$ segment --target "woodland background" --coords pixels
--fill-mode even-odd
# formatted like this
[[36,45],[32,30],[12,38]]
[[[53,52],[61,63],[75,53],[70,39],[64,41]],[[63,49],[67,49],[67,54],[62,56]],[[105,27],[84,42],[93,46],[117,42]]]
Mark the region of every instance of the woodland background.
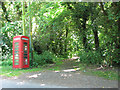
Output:
[[[114,66],[119,64],[120,62],[119,56],[120,44],[119,45],[120,39],[119,35],[120,25],[120,2],[99,2],[101,3],[93,2],[58,2],[29,2],[31,3],[26,2],[22,3],[23,2],[0,2],[0,23],[1,27],[0,30],[1,58],[1,65],[12,65],[12,60],[9,60],[10,57],[12,57],[12,47],[13,37],[19,35],[23,35],[23,25],[24,27],[24,34],[29,37],[31,38],[30,45],[31,49],[30,51],[30,55],[31,65],[34,67],[48,63],[53,63],[57,60],[62,60],[58,58],[70,58],[74,56],[79,56],[80,58],[80,62],[90,64],[101,65],[105,65],[109,66],[114,65]],[[26,22],[23,24],[22,20]]]

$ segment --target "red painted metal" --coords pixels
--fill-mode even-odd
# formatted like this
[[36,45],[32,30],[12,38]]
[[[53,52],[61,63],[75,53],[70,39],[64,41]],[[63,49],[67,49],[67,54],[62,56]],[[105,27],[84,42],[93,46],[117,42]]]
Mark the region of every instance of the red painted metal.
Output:
[[13,39],[13,68],[21,68],[19,69],[25,68],[29,68],[29,37],[20,35],[19,36],[15,36]]

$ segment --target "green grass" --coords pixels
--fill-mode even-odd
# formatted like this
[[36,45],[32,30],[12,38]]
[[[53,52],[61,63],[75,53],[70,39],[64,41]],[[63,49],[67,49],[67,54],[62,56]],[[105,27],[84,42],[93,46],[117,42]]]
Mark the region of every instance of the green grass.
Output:
[[0,66],[1,72],[0,70],[0,75],[6,76],[9,77],[18,76],[22,74],[22,73],[33,72],[44,70],[42,68],[38,68],[26,69],[14,69],[13,71],[12,66]]
[[118,80],[118,73],[113,71],[90,71],[89,74],[101,77],[111,80]]
[[[29,69],[31,68],[27,69],[14,69],[13,71],[12,66],[0,66],[0,69],[3,71],[1,72],[0,70],[0,75],[7,76],[7,77],[18,76],[24,73],[30,72],[34,72],[46,70],[55,70],[53,71],[61,70],[63,67],[64,66],[62,61],[57,61],[55,65],[51,66],[49,64],[47,65],[41,66],[37,68],[35,68]],[[80,62],[77,62],[78,64],[75,63],[75,67],[76,65],[81,69],[79,71],[83,73],[84,74],[88,75],[92,75],[105,78],[105,79],[112,80],[118,80],[118,72],[113,69],[115,68],[111,69],[108,69],[96,70],[97,66],[84,64],[82,62],[80,65]]]
[[0,66],[0,71],[1,69],[0,74],[1,75],[9,77],[18,76],[24,73],[31,72],[33,72],[45,70],[60,70],[60,65],[64,62],[59,61],[61,62],[56,62],[56,65],[52,67],[48,67],[50,66],[46,64],[46,65],[41,66],[37,68],[33,68],[29,69],[31,68],[25,69],[14,69],[13,71],[12,66]]
[[58,66],[54,66],[56,67],[52,67],[47,70],[54,70],[55,71],[60,70],[60,67]]
[[80,71],[81,71],[85,74],[88,75],[92,75],[105,78],[105,79],[112,80],[118,80],[118,71],[112,70],[114,69],[108,70],[103,69],[101,70],[94,70],[98,67],[92,65],[80,64],[79,63]]

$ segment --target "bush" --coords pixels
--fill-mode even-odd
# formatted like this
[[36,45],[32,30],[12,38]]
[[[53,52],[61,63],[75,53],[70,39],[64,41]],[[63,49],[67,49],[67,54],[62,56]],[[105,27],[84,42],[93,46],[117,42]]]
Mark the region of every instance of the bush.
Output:
[[[42,54],[38,54],[35,52],[33,53],[34,57],[33,66],[31,67],[37,67],[41,65],[47,64],[51,64],[55,62],[57,59],[55,55],[51,52],[47,51],[43,52]],[[3,66],[12,66],[13,62],[13,58],[11,57],[13,57],[11,54],[10,56],[3,60],[0,60],[0,65]],[[31,53],[30,56],[30,67],[31,65],[31,60],[32,62],[31,57]]]
[[86,52],[83,50],[81,51],[80,51],[78,55],[80,58],[80,62],[88,64],[97,64],[97,65],[101,64],[103,60],[100,53],[96,51],[90,51]]
[[119,50],[117,49],[109,50],[111,49],[106,49],[104,52],[104,56],[106,60],[106,61],[108,64],[109,65],[116,65],[114,66],[119,65],[120,62],[119,57],[120,59],[119,54]]
[[0,45],[2,49],[2,59],[5,59],[6,61],[6,56],[7,56],[12,53],[12,47],[13,37],[17,35],[21,35],[22,33],[22,31],[21,26],[22,28],[21,24],[22,26],[21,22],[15,21],[17,22],[11,22],[5,23],[4,27],[1,28],[2,32],[1,34],[0,32],[0,38],[1,36],[0,44],[2,45]]
[[33,66],[31,67],[36,67],[46,64],[51,64],[55,62],[56,58],[56,57],[52,52],[46,51],[41,54],[37,54],[36,52],[33,53],[34,57]]
[[1,60],[0,59],[0,63],[1,61],[0,66],[12,66],[13,61],[12,54],[9,58],[8,56],[7,59]]

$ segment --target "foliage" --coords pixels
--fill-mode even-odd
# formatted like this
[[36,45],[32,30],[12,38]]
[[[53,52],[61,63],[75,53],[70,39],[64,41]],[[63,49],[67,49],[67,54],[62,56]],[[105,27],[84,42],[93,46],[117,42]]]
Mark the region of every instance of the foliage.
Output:
[[2,40],[2,47],[1,45],[2,51],[2,59],[6,59],[7,57],[6,56],[10,55],[12,52],[12,45],[13,37],[17,35],[21,35],[22,34],[21,29],[21,23],[16,21],[16,22],[9,23],[9,22],[5,24],[5,26],[1,28],[1,32],[2,32],[0,36],[1,36]]
[[10,55],[6,58],[8,59],[3,60],[5,61],[0,60],[0,66],[12,66],[13,62],[13,60],[12,55]]
[[35,51],[33,55],[34,57],[33,66],[31,67],[36,67],[41,66],[45,64],[51,64],[55,62],[56,58],[56,57],[53,53],[48,51],[45,51],[41,54],[37,54]]
[[94,64],[98,65],[102,63],[104,59],[103,58],[99,52],[95,51],[90,51],[86,52],[83,50],[82,50],[78,52],[78,56],[80,56],[80,62],[83,63],[90,64]]
[[[104,2],[106,3],[100,2],[101,3],[95,2],[91,3],[79,2],[41,2],[37,1],[39,2],[31,2],[30,6],[28,7],[28,3],[25,3],[25,32],[28,37],[30,33],[31,33],[32,37],[33,45],[35,53],[34,54],[35,62],[33,62],[35,67],[36,66],[42,65],[46,63],[50,63],[54,62],[54,57],[51,57],[56,55],[60,57],[66,58],[74,56],[74,54],[78,54],[75,52],[79,52],[79,56],[81,60],[81,62],[88,63],[97,64],[101,64],[105,61],[109,65],[115,65],[120,63],[119,56],[119,45],[120,47],[119,41],[120,19],[120,2],[114,3],[116,2]],[[14,36],[18,35],[22,35],[22,3],[20,2],[3,2],[1,5],[1,10],[0,14],[3,16],[0,18],[2,21],[0,22],[3,28],[0,28],[2,41],[3,42],[2,47],[2,57],[5,58],[12,53],[12,40]],[[31,26],[32,30],[29,34],[29,24],[28,20],[30,15],[32,24]],[[30,7],[31,11],[29,11],[29,7]],[[53,54],[49,53],[53,51]],[[45,51],[50,51],[48,52],[43,52]],[[80,50],[83,49],[82,51]]]

